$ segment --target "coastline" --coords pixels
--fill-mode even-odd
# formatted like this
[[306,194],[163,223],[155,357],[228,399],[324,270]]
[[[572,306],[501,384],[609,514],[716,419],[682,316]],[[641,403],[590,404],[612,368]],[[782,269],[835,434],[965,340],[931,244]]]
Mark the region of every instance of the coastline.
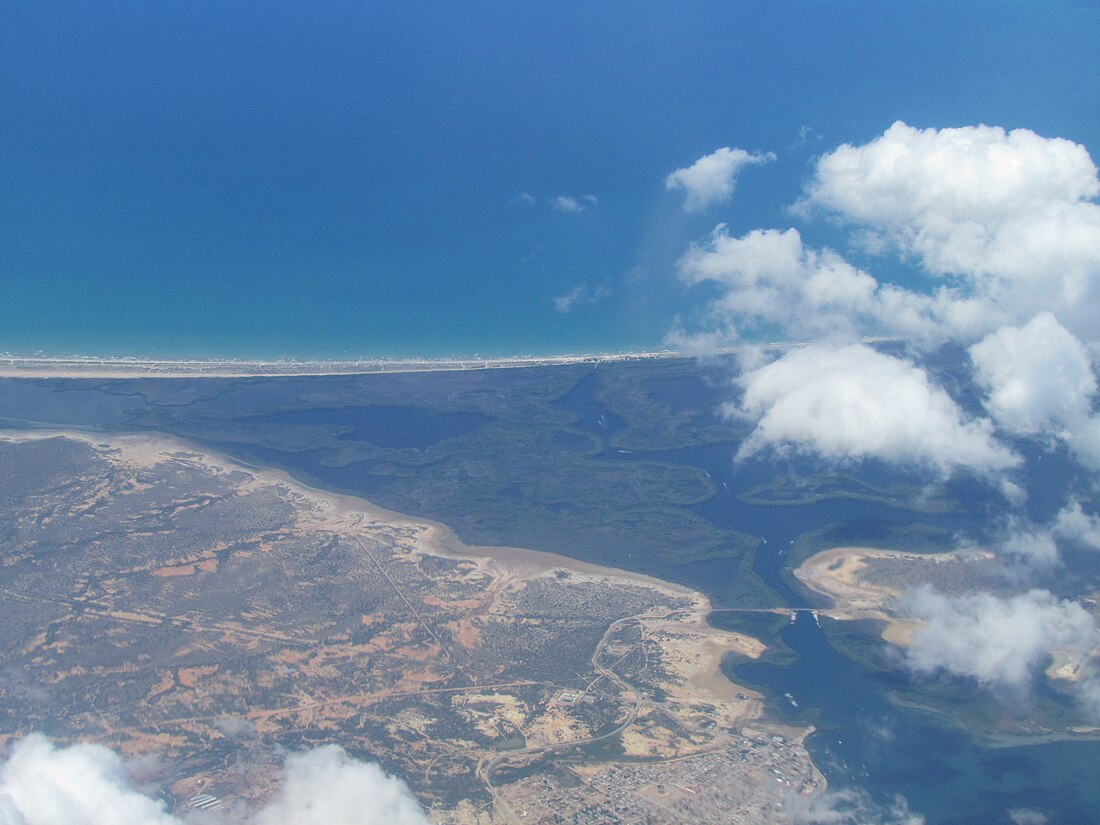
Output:
[[[0,378],[227,378],[286,377],[460,371],[561,366],[584,363],[599,364],[715,357],[734,355],[750,346],[779,351],[807,346],[807,342],[795,341],[749,343],[704,351],[663,350],[581,353],[537,356],[527,355],[480,358],[361,358],[357,359],[165,358],[71,356],[20,356],[0,352]],[[862,343],[871,345],[899,340],[891,336],[871,336],[860,339]]]
[[[551,701],[539,700],[520,715],[525,744],[519,752],[468,745],[495,805],[507,813],[510,799],[525,799],[531,790],[517,781],[502,785],[493,781],[492,767],[593,744],[621,734],[621,757],[592,756],[583,762],[593,777],[630,769],[634,757],[695,766],[714,758],[735,769],[731,782],[759,790],[759,775],[787,782],[789,792],[769,784],[762,798],[781,804],[791,792],[807,798],[825,793],[828,781],[803,744],[814,728],[789,725],[768,717],[761,693],[732,681],[720,664],[730,652],[757,659],[765,646],[752,636],[710,625],[711,602],[704,593],[663,579],[527,548],[467,545],[445,524],[381,508],[361,496],[336,493],[306,484],[283,471],[244,463],[185,438],[163,433],[94,433],[62,427],[29,431],[0,429],[0,442],[23,442],[59,438],[85,443],[121,469],[124,492],[152,466],[169,461],[215,477],[232,478],[234,495],[269,489],[291,506],[293,515],[288,535],[320,533],[354,540],[372,561],[380,543],[398,560],[419,566],[421,557],[463,559],[462,579],[482,583],[474,601],[424,600],[425,604],[464,611],[441,614],[458,639],[447,644],[476,645],[482,622],[491,622],[509,606],[513,595],[538,580],[564,581],[590,595],[592,586],[643,588],[677,600],[663,605],[642,595],[641,611],[609,622],[591,656],[595,676],[582,693],[601,679],[609,679],[606,695],[623,706],[614,717],[617,727],[609,733],[570,722],[572,702],[551,698],[575,682],[575,676],[549,682]],[[411,653],[402,653],[401,680],[362,692],[305,692],[240,714],[254,728],[276,733],[284,721],[305,714],[291,725],[328,725],[384,702],[423,693],[451,695],[455,688],[423,688],[430,670],[407,670],[423,663]],[[91,739],[116,745],[125,739],[137,754],[162,747],[168,740],[154,740],[165,724],[177,735],[210,736],[221,716],[189,713],[178,716],[160,714],[153,724],[116,725]],[[218,571],[221,558],[199,545],[182,558],[159,559],[129,572],[168,577],[204,576]],[[610,669],[626,655],[614,647],[623,641],[612,637],[630,622],[635,623],[647,657],[660,665],[640,690],[636,676],[621,676]],[[506,688],[544,683],[477,681],[459,689],[486,703],[508,707]],[[124,606],[102,614],[109,620],[155,624],[165,617]],[[253,628],[235,618],[213,626],[234,633],[277,633],[279,626]],[[199,790],[195,773],[179,779],[173,787],[181,799]],[[443,806],[439,822],[471,821],[461,809]],[[318,641],[286,633],[276,639],[317,646]],[[348,650],[359,656],[367,650],[360,641]],[[325,642],[351,644],[346,633]],[[661,720],[666,717],[676,725],[673,736]],[[417,622],[425,621],[403,594]],[[759,759],[743,756],[759,746]],[[496,815],[482,822],[512,821]],[[539,612],[524,621],[543,622]],[[244,549],[241,559],[257,553]]]
[[891,606],[902,594],[900,589],[881,583],[871,583],[860,575],[877,559],[908,559],[924,564],[949,564],[957,561],[969,551],[948,551],[932,554],[917,554],[912,552],[860,546],[843,546],[820,551],[806,559],[792,573],[805,588],[831,601],[830,606],[819,609],[821,614],[840,621],[870,619],[883,622],[882,640],[902,648],[906,648],[919,625],[916,621],[896,615]]
[[[806,342],[794,341],[750,343],[701,351],[689,351],[673,349],[543,355],[526,355],[480,358],[451,358],[447,357],[330,359],[195,358],[160,358],[73,356],[21,356],[0,352],[0,377],[51,378],[201,378],[287,377],[482,370],[558,366],[586,363],[594,364],[703,358],[735,355],[747,347],[761,347],[767,350],[781,351],[807,346]],[[898,340],[893,337],[874,336],[860,339],[866,345]]]
[[60,437],[83,442],[92,446],[131,452],[143,460],[186,457],[224,472],[245,471],[262,484],[277,484],[310,501],[326,514],[321,520],[327,525],[339,524],[342,529],[354,529],[365,522],[421,529],[420,551],[448,559],[477,561],[500,575],[523,578],[565,570],[584,578],[626,583],[646,587],[670,596],[688,598],[693,604],[689,623],[703,640],[721,650],[708,665],[706,678],[717,678],[727,692],[746,690],[728,678],[719,666],[724,653],[734,653],[756,659],[764,652],[764,645],[750,635],[716,628],[707,621],[713,607],[708,596],[685,585],[633,571],[596,564],[551,552],[522,547],[467,544],[445,523],[387,509],[361,496],[330,491],[311,485],[283,470],[244,462],[203,445],[167,433],[107,433],[83,431],[70,427],[36,429],[31,431],[0,429],[0,439],[16,442]]
[[562,366],[586,363],[611,363],[689,358],[691,354],[673,350],[658,350],[621,353],[586,353],[562,355],[467,359],[433,358],[382,358],[341,360],[311,359],[268,360],[256,359],[169,359],[0,356],[0,377],[49,378],[215,378],[288,377],[458,371]]

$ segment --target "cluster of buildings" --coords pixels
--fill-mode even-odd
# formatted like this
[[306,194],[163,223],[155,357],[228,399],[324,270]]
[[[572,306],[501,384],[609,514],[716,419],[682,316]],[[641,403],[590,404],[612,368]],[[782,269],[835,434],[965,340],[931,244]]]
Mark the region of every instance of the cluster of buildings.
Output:
[[793,797],[811,795],[820,782],[804,749],[776,734],[761,733],[738,738],[732,745],[686,757],[674,757],[664,761],[637,763],[609,763],[603,768],[580,769],[575,779],[561,772],[533,774],[504,790],[512,810],[525,822],[572,825],[672,825],[706,822],[724,825],[760,825],[789,822],[788,808]]

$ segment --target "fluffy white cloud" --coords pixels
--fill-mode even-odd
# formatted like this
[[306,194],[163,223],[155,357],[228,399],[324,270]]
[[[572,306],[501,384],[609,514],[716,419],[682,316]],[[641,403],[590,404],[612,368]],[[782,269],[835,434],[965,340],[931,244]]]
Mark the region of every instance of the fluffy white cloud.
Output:
[[255,825],[408,825],[428,825],[428,819],[403,781],[388,775],[377,765],[354,760],[336,746],[325,746],[312,751],[291,756],[287,761],[283,784],[274,798],[255,819]]
[[878,352],[862,344],[839,346],[814,345],[795,349],[768,365],[746,372],[738,379],[745,391],[739,406],[731,410],[757,421],[755,430],[742,445],[739,455],[745,456],[767,448],[818,454],[833,461],[874,458],[893,463],[919,465],[946,476],[958,467],[984,472],[1008,469],[1020,460],[993,438],[991,421],[969,419],[943,390],[932,385],[924,371],[910,363]]
[[1072,431],[1066,434],[1065,439],[1071,449],[1081,462],[1094,471],[1100,471],[1100,415],[1094,415]]
[[820,158],[808,191],[811,200],[860,223],[902,228],[925,224],[935,215],[951,222],[988,224],[1055,203],[1074,203],[1100,194],[1097,170],[1084,146],[1060,138],[1046,139],[1025,128],[1007,132],[1000,127],[980,126],[922,130],[897,121],[879,137],[861,146],[845,144]]
[[1098,420],[1092,415],[1092,403],[1098,387],[1090,355],[1085,345],[1061,325],[1051,313],[1042,312],[1022,327],[1003,327],[970,348],[970,356],[975,368],[975,381],[988,392],[984,404],[1001,427],[1016,434],[1041,435],[1065,439],[1083,462],[1100,469],[1100,449]]
[[[1100,470],[1100,417],[1091,411],[1097,385],[1088,348],[1100,337],[1100,207],[1090,200],[1100,194],[1098,172],[1085,148],[1070,141],[986,126],[920,130],[899,122],[865,145],[842,145],[819,159],[801,205],[805,214],[823,210],[853,225],[864,244],[920,263],[927,278],[923,290],[877,280],[833,250],[806,247],[797,230],[758,229],[736,238],[721,224],[705,240],[690,246],[677,265],[681,279],[690,284],[705,282],[718,288],[694,334],[678,328],[669,340],[694,352],[737,343],[746,332],[840,345],[864,335],[896,335],[929,350],[949,341],[970,345],[977,383],[987,392],[986,408],[1003,432],[1062,439],[1085,466]],[[866,417],[837,416],[835,433],[805,424],[843,407],[840,400],[799,416],[790,392],[761,393],[750,414],[762,421],[754,443],[783,443],[843,459],[846,446],[854,450],[850,457],[923,454],[942,457],[944,451],[908,449],[925,436],[921,424],[906,425],[908,395],[852,402]],[[950,409],[944,440],[982,446],[953,463],[960,466],[977,454],[980,468],[1012,465],[981,421],[968,421]],[[870,390],[854,371],[828,366],[841,380],[839,395]],[[920,396],[936,399],[931,412],[944,414],[946,397],[925,380]],[[869,422],[867,438],[851,435],[852,422]],[[1032,550],[1050,550],[1051,542],[1040,535]],[[814,401],[810,388],[803,389],[800,401]],[[778,366],[766,374],[777,378],[786,373]],[[800,360],[796,363],[810,376],[815,370]],[[770,399],[786,408],[766,411]],[[927,462],[943,471],[939,457]]]
[[708,281],[720,285],[723,294],[709,305],[708,312],[712,319],[727,325],[729,337],[736,337],[738,325],[753,328],[765,324],[777,325],[791,333],[808,337],[830,336],[855,338],[860,320],[872,313],[876,302],[876,281],[829,250],[817,251],[805,247],[797,230],[754,230],[741,237],[730,236],[725,225],[719,224],[705,243],[692,245],[677,263],[681,279],[692,284]]
[[972,294],[1018,321],[1031,316],[1038,309],[1050,309],[1080,335],[1100,331],[1096,310],[1100,275],[1100,207],[1089,201],[1100,193],[1097,169],[1085,148],[1068,140],[1042,137],[1024,128],[1010,131],[988,126],[920,130],[897,121],[881,137],[861,146],[846,144],[820,158],[802,206],[825,209],[865,228],[863,237],[917,258],[931,275],[958,275]]
[[776,160],[775,153],[752,153],[739,148],[723,147],[696,160],[691,166],[678,169],[667,176],[665,184],[668,190],[683,190],[685,194],[684,209],[693,212],[700,212],[716,204],[727,201],[733,193],[737,175],[745,166],[765,164]]
[[1008,572],[1015,576],[1026,576],[1031,573],[1047,571],[1061,564],[1060,547],[1066,543],[1100,550],[1100,517],[1085,512],[1077,500],[1071,499],[1048,524],[1038,525],[1018,516],[1007,517],[1001,537],[993,544],[996,553],[1010,565]]
[[1100,519],[1097,515],[1084,513],[1078,501],[1072,500],[1057,514],[1053,526],[1053,533],[1064,540],[1077,543],[1095,549],[1100,549]]
[[946,596],[925,585],[907,594],[901,604],[902,610],[924,623],[914,634],[904,657],[908,666],[917,672],[930,673],[942,670],[957,675],[972,678],[985,685],[1016,689],[1027,688],[1039,668],[1052,654],[1061,653],[1081,662],[1100,641],[1100,634],[1091,616],[1077,603],[1057,599],[1048,591],[1034,590],[1007,598],[985,593]]
[[1030,434],[1065,428],[1089,417],[1097,384],[1087,348],[1049,312],[1042,312],[1022,327],[1003,327],[970,348],[970,356],[975,368],[975,380],[989,393],[984,405],[1001,426],[1015,433]]
[[[706,282],[719,286],[721,294],[707,305],[705,315],[709,328],[698,337],[720,335],[727,346],[738,340],[742,333],[769,325],[804,341],[823,338],[852,340],[865,333],[892,335],[934,348],[947,339],[974,340],[1011,318],[987,298],[966,294],[960,287],[944,284],[925,294],[882,282],[854,266],[833,250],[806,247],[797,229],[757,229],[738,237],[731,236],[725,224],[719,224],[705,241],[692,244],[676,264],[680,279],[691,285]],[[691,337],[682,331],[676,345],[683,345]]]
[[[110,749],[89,743],[58,748],[37,733],[18,741],[6,762],[0,764],[0,825],[184,825],[182,820],[166,812],[165,805],[135,789],[124,762]],[[428,825],[427,818],[404,782],[383,772],[377,765],[356,761],[334,745],[288,757],[284,770],[282,786],[272,801],[255,815],[242,820],[251,825]]]
[[102,746],[87,743],[58,749],[41,735],[31,735],[19,742],[0,769],[0,825],[180,825],[180,821],[166,812],[164,805],[133,789],[127,769],[116,753]]

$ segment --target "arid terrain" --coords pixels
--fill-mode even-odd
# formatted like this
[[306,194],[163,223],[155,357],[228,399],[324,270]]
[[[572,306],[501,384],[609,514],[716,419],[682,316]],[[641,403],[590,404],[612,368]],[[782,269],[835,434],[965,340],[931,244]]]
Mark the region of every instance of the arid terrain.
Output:
[[0,461],[12,471],[0,477],[0,607],[0,742],[39,730],[61,741],[98,741],[132,756],[154,757],[147,777],[178,811],[199,794],[213,812],[254,803],[268,796],[284,751],[333,742],[404,777],[437,822],[782,822],[790,795],[809,795],[823,783],[801,744],[807,731],[767,723],[758,694],[729,682],[718,667],[726,652],[757,658],[764,647],[748,636],[713,629],[705,623],[710,603],[696,592],[660,581],[523,549],[465,547],[444,527],[381,510],[363,500],[321,493],[276,472],[250,469],[166,436],[41,432],[0,435]]

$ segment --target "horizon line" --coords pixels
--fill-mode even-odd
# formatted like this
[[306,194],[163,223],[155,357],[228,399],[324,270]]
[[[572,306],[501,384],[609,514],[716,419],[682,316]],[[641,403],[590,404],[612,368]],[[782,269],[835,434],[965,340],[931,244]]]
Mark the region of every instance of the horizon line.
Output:
[[[0,352],[0,377],[88,377],[142,378],[149,377],[280,377],[482,370],[644,360],[671,360],[681,358],[702,358],[732,355],[749,346],[761,346],[771,350],[805,346],[811,342],[795,341],[749,343],[703,351],[689,351],[672,349],[542,355],[451,358],[441,357],[281,358],[152,357],[124,356],[41,355],[26,356]],[[892,337],[861,337],[862,343],[877,343],[896,340]]]

